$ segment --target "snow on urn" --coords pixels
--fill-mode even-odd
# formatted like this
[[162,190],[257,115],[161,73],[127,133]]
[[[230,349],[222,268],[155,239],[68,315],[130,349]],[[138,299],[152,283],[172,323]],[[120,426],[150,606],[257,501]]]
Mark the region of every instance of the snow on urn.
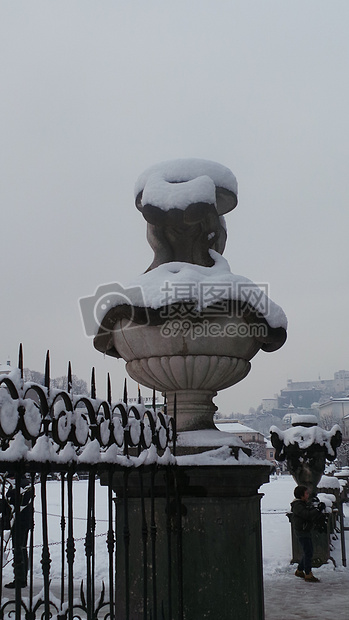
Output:
[[334,425],[330,431],[318,427],[316,416],[310,415],[299,415],[293,422],[291,428],[284,431],[275,426],[270,427],[271,442],[276,451],[275,459],[279,461],[286,460],[288,469],[298,485],[303,485],[309,488],[313,496],[317,494],[317,486],[325,470],[326,460],[333,461],[336,457],[336,452],[342,441],[342,434],[339,425]]
[[226,260],[222,257],[227,237],[224,215],[237,206],[237,181],[229,169],[217,163],[198,159],[168,161],[151,167],[140,176],[135,187],[136,206],[147,222],[147,238],[154,252],[154,260],[147,270],[124,290],[125,294],[101,319],[94,346],[103,353],[125,359],[128,374],[139,383],[167,394],[169,410],[171,414],[175,393],[177,400],[177,426],[179,431],[214,428],[213,417],[216,408],[212,401],[217,392],[242,380],[250,370],[250,361],[260,349],[269,352],[277,350],[285,343],[287,322],[282,309],[270,300],[264,291],[248,279],[232,273]]

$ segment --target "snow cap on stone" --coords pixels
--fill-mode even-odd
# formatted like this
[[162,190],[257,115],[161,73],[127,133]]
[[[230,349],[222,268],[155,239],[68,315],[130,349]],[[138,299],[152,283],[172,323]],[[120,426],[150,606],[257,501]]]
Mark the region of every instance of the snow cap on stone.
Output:
[[[218,163],[202,159],[178,159],[160,163],[150,167],[139,176],[135,185],[135,193],[136,203],[140,211],[145,205],[150,204],[165,211],[176,208],[184,210],[191,204],[200,203],[217,204],[216,195],[216,187],[222,188],[234,194],[236,198],[236,203],[228,208],[217,209],[220,215],[230,210],[236,206],[238,189],[236,178],[230,169]],[[141,201],[137,200],[141,193]]]

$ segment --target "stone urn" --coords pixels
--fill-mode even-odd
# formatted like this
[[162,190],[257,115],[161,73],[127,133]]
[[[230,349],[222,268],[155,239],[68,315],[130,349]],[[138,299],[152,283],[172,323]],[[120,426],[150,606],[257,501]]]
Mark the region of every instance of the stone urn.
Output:
[[[275,458],[279,461],[286,460],[287,466],[297,485],[302,485],[309,489],[312,501],[316,502],[319,483],[325,470],[326,460],[333,461],[336,457],[336,452],[342,441],[342,434],[340,428],[337,424],[329,431],[318,427],[316,415],[300,415],[293,420],[292,427],[283,431],[274,426],[270,427],[271,442],[276,451]],[[330,551],[331,520],[330,519],[322,532],[312,529],[312,539],[314,552],[312,564],[317,567],[327,563],[331,556]],[[287,514],[291,524],[292,556],[291,563],[300,563],[303,553],[298,537],[295,532],[292,512]]]
[[137,181],[135,193],[136,205],[147,221],[147,238],[154,251],[154,259],[148,270],[120,293],[118,299],[111,294],[103,303],[104,311],[94,343],[96,348],[106,354],[123,358],[129,375],[141,384],[167,394],[168,414],[174,414],[174,401],[176,395],[177,430],[185,431],[215,428],[213,418],[216,408],[212,400],[218,391],[233,385],[246,377],[251,367],[250,360],[261,350],[271,352],[281,347],[286,339],[286,319],[282,309],[271,301],[265,291],[246,278],[233,274],[227,262],[222,256],[227,237],[223,214],[235,208],[237,201],[237,182],[230,170],[213,162],[202,160],[176,160],[148,169]]
[[[213,418],[216,408],[212,401],[218,390],[231,386],[240,381],[249,373],[251,366],[250,361],[262,347],[278,347],[278,332],[274,333],[264,322],[259,321],[260,333],[269,335],[262,342],[256,330],[256,334],[249,333],[249,325],[243,315],[217,317],[208,324],[205,313],[200,314],[194,319],[186,319],[184,325],[174,320],[171,325],[165,318],[160,324],[140,324],[133,320],[131,329],[129,319],[119,317],[120,309],[112,309],[108,318],[113,320],[113,330],[109,340],[107,353],[121,357],[125,360],[128,373],[136,382],[167,394],[168,412],[173,415],[174,395],[176,394],[178,430],[193,430],[215,428]],[[211,335],[209,327],[215,326]],[[171,310],[167,307],[166,311],[171,315]]]
[[318,427],[316,415],[299,415],[293,422],[291,428],[284,431],[273,425],[270,430],[271,436],[271,442],[276,451],[275,458],[279,461],[286,460],[288,469],[298,485],[305,485],[314,497],[317,492],[317,487],[325,470],[326,460],[333,461],[337,454],[337,448],[341,445],[342,437],[341,429],[337,424],[329,431]]

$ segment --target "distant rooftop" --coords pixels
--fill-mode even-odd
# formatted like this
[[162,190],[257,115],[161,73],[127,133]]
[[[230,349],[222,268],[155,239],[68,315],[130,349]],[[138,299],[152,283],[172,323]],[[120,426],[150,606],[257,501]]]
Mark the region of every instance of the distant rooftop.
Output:
[[9,374],[14,369],[11,367],[11,363],[10,360],[7,360],[6,364],[1,364],[0,362],[0,374]]

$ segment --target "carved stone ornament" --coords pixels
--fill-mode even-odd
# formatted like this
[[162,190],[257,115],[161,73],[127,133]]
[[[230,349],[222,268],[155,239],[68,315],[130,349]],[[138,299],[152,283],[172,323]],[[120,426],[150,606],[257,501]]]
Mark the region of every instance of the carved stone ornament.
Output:
[[285,342],[287,321],[282,309],[273,302],[262,289],[246,278],[233,274],[226,260],[222,257],[227,237],[224,215],[237,206],[237,182],[232,172],[223,165],[204,160],[193,159],[168,162],[151,167],[140,176],[135,187],[135,204],[147,222],[147,238],[154,252],[154,259],[149,268],[124,290],[118,301],[106,300],[94,346],[105,354],[124,358],[129,375],[143,385],[167,393],[169,413],[173,413],[174,394],[177,398],[177,430],[191,430],[214,428],[213,417],[216,407],[211,400],[217,392],[242,380],[250,370],[250,361],[260,349],[270,352],[279,349]]
[[342,434],[339,426],[335,425],[329,432],[317,426],[316,416],[304,415],[295,420],[292,427],[283,431],[274,426],[270,428],[271,438],[271,442],[276,451],[275,457],[277,461],[282,461],[286,460],[288,469],[298,485],[304,485],[310,490],[311,494],[316,495],[317,490],[317,486],[325,470],[326,460],[333,461],[336,457],[336,452],[342,441]]

